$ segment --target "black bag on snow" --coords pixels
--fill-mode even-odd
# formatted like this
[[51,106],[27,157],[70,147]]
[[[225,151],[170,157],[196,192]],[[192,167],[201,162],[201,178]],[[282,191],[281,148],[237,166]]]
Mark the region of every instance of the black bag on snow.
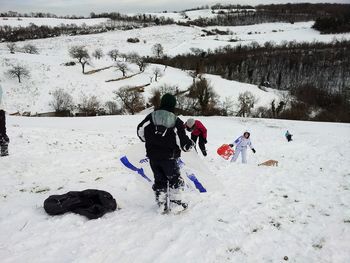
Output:
[[92,189],[81,191],[71,191],[65,194],[61,195],[52,195],[47,198],[44,202],[44,208],[46,212],[50,215],[59,215],[63,214],[67,212],[71,212],[83,215],[90,219],[96,219],[103,216],[107,212],[115,211],[117,207],[116,201],[111,194],[105,191]]

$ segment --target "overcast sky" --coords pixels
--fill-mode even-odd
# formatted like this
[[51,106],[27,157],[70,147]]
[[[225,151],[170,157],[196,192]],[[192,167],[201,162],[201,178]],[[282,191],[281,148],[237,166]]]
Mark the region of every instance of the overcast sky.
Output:
[[49,12],[60,15],[70,14],[87,15],[91,12],[113,12],[113,11],[126,13],[127,12],[156,12],[166,10],[170,11],[177,10],[182,10],[188,8],[209,4],[209,5],[217,3],[246,4],[254,5],[256,4],[277,3],[300,2],[308,2],[315,3],[319,2],[342,3],[349,3],[350,0],[330,0],[326,1],[314,0],[293,0],[289,1],[281,0],[247,0],[231,1],[209,0],[131,0],[0,0],[0,11],[9,11],[9,10],[21,12]]

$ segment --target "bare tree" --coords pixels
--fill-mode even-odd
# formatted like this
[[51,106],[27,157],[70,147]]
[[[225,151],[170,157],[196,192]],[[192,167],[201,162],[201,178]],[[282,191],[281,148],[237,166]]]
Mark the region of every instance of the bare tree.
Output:
[[155,77],[155,80],[157,83],[158,79],[158,78],[162,76],[162,72],[160,68],[156,67],[155,69],[154,67],[153,73]]
[[17,47],[15,43],[11,42],[10,42],[6,44],[6,46],[9,50],[11,54],[14,54],[15,52]]
[[56,90],[52,93],[53,99],[49,104],[49,105],[53,107],[53,109],[57,112],[61,112],[70,111],[74,108],[74,104],[73,97],[67,92],[66,92],[61,88]]
[[31,54],[39,54],[38,48],[35,45],[31,44],[28,44],[24,45],[22,49],[23,51],[23,52]]
[[113,60],[116,61],[119,55],[119,51],[117,49],[113,49],[108,52],[108,56]]
[[140,72],[144,72],[146,68],[148,65],[148,64],[144,58],[142,57],[138,57],[136,61],[135,60],[135,64],[139,67]]
[[88,116],[96,116],[99,110],[101,104],[100,103],[96,96],[87,97],[86,95],[82,95],[81,102],[78,106],[80,110]]
[[195,109],[197,108],[197,104],[198,104],[196,99],[183,94],[184,95],[177,96],[177,107],[182,113],[183,114],[189,115],[193,115],[197,114],[197,111]]
[[90,56],[85,46],[74,46],[69,49],[69,55],[73,58],[78,60],[82,67],[82,73],[85,73],[85,65],[88,64],[89,64]]
[[128,54],[126,53],[121,53],[118,55],[122,58],[124,58],[122,59],[126,62],[128,59]]
[[188,96],[197,100],[197,105],[195,106],[195,110],[196,110],[202,115],[211,115],[215,109],[218,95],[214,92],[212,87],[208,81],[204,78],[201,78],[200,80],[191,85]]
[[202,49],[198,48],[192,48],[194,47],[190,48],[190,51],[196,56],[200,56],[204,53],[206,52]]
[[107,114],[112,115],[116,115],[121,114],[121,110],[118,107],[117,103],[113,101],[108,101],[105,104],[106,109],[107,107]]
[[20,84],[22,78],[29,78],[30,74],[28,69],[25,67],[21,65],[15,65],[17,66],[12,66],[12,68],[7,71],[7,74],[12,78],[17,78]]
[[153,105],[155,109],[156,108],[159,108],[161,100],[161,98],[164,94],[169,93],[173,95],[176,95],[177,91],[177,87],[164,84],[160,87],[152,90],[152,96],[149,100],[149,103]]
[[234,113],[234,108],[235,104],[232,98],[230,97],[225,97],[225,99],[221,104],[221,114],[224,116],[232,116]]
[[131,87],[127,86],[122,88],[121,88],[117,91],[113,92],[116,94],[117,101],[118,99],[122,104],[123,109],[133,115],[138,112],[144,109],[145,108],[145,104],[144,99],[140,92],[139,92]]
[[134,52],[132,52],[125,54],[126,60],[127,61],[129,61],[133,63],[137,63],[136,62],[139,58],[140,57],[138,53]]
[[92,54],[92,56],[96,59],[100,59],[104,56],[103,52],[101,48],[97,48]]
[[116,66],[118,70],[122,72],[124,78],[126,75],[127,70],[128,72],[128,68],[127,64],[123,63],[117,63]]
[[200,76],[197,71],[193,70],[194,71],[189,71],[188,74],[191,78],[192,76],[193,84],[195,83],[198,76]]
[[155,44],[152,48],[152,51],[154,55],[158,58],[161,58],[159,57],[163,56],[164,52],[164,50],[163,46],[159,43]]
[[242,117],[246,117],[250,115],[251,114],[251,110],[253,109],[255,104],[257,101],[257,100],[253,94],[251,92],[247,91],[243,93],[240,93],[239,96],[238,100],[239,104],[239,109],[237,115],[238,116]]

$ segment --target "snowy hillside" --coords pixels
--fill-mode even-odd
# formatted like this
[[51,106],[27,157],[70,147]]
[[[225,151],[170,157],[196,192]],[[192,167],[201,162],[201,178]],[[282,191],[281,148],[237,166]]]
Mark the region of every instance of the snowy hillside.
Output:
[[[209,155],[204,164],[213,177],[222,187],[204,194],[189,192],[185,196],[190,208],[182,215],[162,215],[157,212],[150,185],[139,176],[127,170],[120,165],[118,158],[129,145],[138,142],[135,132],[137,123],[145,116],[118,116],[114,117],[72,118],[34,118],[8,117],[8,133],[11,139],[10,157],[0,158],[0,255],[2,263],[17,262],[200,262],[284,262],[287,256],[289,262],[346,263],[350,257],[348,246],[350,242],[350,172],[349,125],[275,120],[210,117],[199,119],[207,126]],[[89,221],[79,215],[69,214],[53,217],[47,215],[43,209],[43,202],[49,195],[93,188],[109,191],[115,197],[121,209],[96,220]],[[216,156],[216,148],[240,135],[245,129],[249,129],[257,154],[248,153],[248,164],[230,163]],[[258,167],[257,163],[273,158],[279,161],[279,167]],[[288,144],[283,136],[287,128],[294,136],[294,141]]]
[[13,17],[4,17],[0,18],[0,26],[8,26],[15,27],[19,26],[24,27],[31,25],[29,24],[34,24],[38,26],[40,26],[45,25],[54,27],[55,26],[59,26],[63,24],[65,25],[69,25],[74,24],[78,26],[82,26],[84,24],[88,26],[91,26],[98,25],[106,23],[108,19],[106,18],[81,19],[73,19],[53,18],[49,18],[19,17],[21,18]]
[[[89,75],[82,75],[80,65],[69,67],[62,65],[72,60],[68,55],[68,49],[75,45],[85,45],[91,54],[97,48],[101,48],[105,54],[110,50],[116,48],[122,53],[136,52],[141,56],[152,56],[152,46],[157,43],[163,44],[166,55],[172,56],[189,52],[191,48],[213,49],[227,45],[234,45],[250,43],[254,41],[261,43],[272,40],[278,43],[284,41],[332,41],[333,39],[350,38],[350,34],[326,35],[321,35],[311,28],[312,22],[291,24],[283,23],[274,23],[249,26],[218,28],[224,30],[228,29],[229,35],[215,36],[202,36],[203,32],[201,28],[195,27],[183,27],[174,25],[154,27],[124,31],[116,31],[93,35],[77,36],[64,36],[53,38],[28,41],[16,43],[20,47],[27,43],[34,44],[39,49],[40,55],[26,54],[22,53],[10,54],[5,43],[0,43],[0,77],[3,87],[8,98],[7,103],[9,112],[23,111],[44,112],[53,110],[49,107],[52,92],[58,88],[62,88],[73,95],[77,103],[82,95],[96,95],[104,103],[114,98],[113,92],[119,88],[127,85],[140,86],[150,84],[145,90],[144,97],[148,98],[153,88],[166,84],[176,86],[181,90],[187,89],[192,82],[187,72],[168,67],[164,72],[164,66],[151,65],[145,72],[125,80],[112,82],[105,81],[121,77],[121,73],[114,67]],[[227,97],[234,99],[238,97],[239,93],[250,90],[258,99],[256,106],[263,106],[278,98],[278,92],[271,91],[263,92],[255,86],[222,79],[217,76],[208,76],[214,89],[221,97],[221,102]],[[11,66],[18,64],[25,65],[30,71],[31,77],[20,84],[14,79],[9,79],[5,73]],[[105,57],[100,60],[91,59],[91,65],[87,67],[87,71],[115,65],[110,58]],[[161,68],[163,75],[158,82],[151,82],[150,78],[155,67]],[[139,70],[135,65],[128,63],[129,70],[127,75],[137,74]],[[129,37],[141,39],[139,43],[126,43]],[[235,38],[238,42],[228,42]]]
[[[0,26],[10,26],[14,27],[19,26],[29,26],[30,24],[34,24],[38,26],[44,25],[53,26],[60,26],[61,24],[68,25],[74,24],[80,26],[84,24],[88,26],[98,25],[102,24],[107,23],[108,18],[91,18],[77,19],[55,18],[46,18],[24,17],[0,17]],[[194,20],[200,18],[212,18],[216,17],[219,11],[225,12],[228,10],[216,10],[213,14],[211,9],[200,9],[202,10],[197,10],[182,12],[153,13],[145,13],[145,15],[148,15],[173,19],[176,22],[185,22],[190,20]],[[139,13],[129,13],[130,16],[139,15]]]

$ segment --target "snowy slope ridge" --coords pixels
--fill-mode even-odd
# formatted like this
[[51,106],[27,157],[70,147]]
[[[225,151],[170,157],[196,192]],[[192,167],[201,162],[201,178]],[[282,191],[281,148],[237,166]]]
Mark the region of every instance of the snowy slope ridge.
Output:
[[[350,125],[274,120],[212,117],[199,119],[209,128],[208,145],[209,155],[205,161],[213,177],[222,183],[222,188],[205,194],[187,193],[184,197],[189,203],[189,211],[180,215],[163,216],[157,213],[150,185],[143,179],[123,168],[117,159],[129,145],[139,142],[135,133],[136,126],[144,116],[117,116],[111,117],[76,118],[34,118],[8,117],[8,133],[11,138],[10,157],[0,158],[0,256],[2,262],[170,262],[284,262],[283,258],[287,256],[289,262],[327,262],[346,263],[350,257],[348,246],[350,242],[350,163],[349,135]],[[105,215],[102,219],[89,221],[79,215],[69,214],[53,217],[46,215],[42,207],[44,199],[53,194],[60,194],[72,190],[82,190],[93,188],[109,191],[116,199],[122,210]],[[229,163],[215,155],[216,148],[222,144],[230,142],[248,128],[257,154],[248,153],[248,164]],[[258,167],[257,163],[273,158],[279,161],[279,167]],[[294,134],[294,141],[288,144],[283,136],[287,128]]]
[[[31,78],[20,84],[14,79],[9,79],[4,75],[4,81],[3,85],[7,98],[8,112],[20,112],[29,111],[34,114],[37,113],[54,111],[49,104],[52,99],[51,94],[57,89],[61,88],[73,95],[76,105],[80,102],[83,94],[89,96],[96,95],[103,105],[108,101],[115,100],[115,95],[113,92],[124,86],[142,86],[148,84],[143,95],[147,102],[151,96],[152,90],[163,85],[177,86],[180,91],[188,90],[193,81],[188,72],[173,68],[168,66],[165,70],[163,65],[150,65],[145,72],[128,79],[112,82],[105,82],[108,80],[122,77],[121,72],[114,67],[91,75],[83,75],[81,72],[81,66],[67,67],[61,64],[70,59],[55,58],[53,57],[48,61],[44,55],[13,54],[15,55],[6,55],[2,65],[0,60],[0,67],[8,68],[8,65],[19,63],[27,66],[31,73]],[[240,93],[249,91],[255,95],[258,99],[256,106],[266,106],[274,99],[278,101],[281,93],[271,89],[267,92],[261,90],[255,85],[247,84],[234,81],[230,81],[214,75],[205,75],[222,101],[228,98],[236,102]],[[100,61],[93,60],[95,68],[100,68],[114,64],[107,58]],[[138,66],[128,63],[128,76],[139,72]],[[157,83],[154,81],[153,72],[155,68],[161,69],[162,76]],[[150,84],[150,77],[153,81]],[[88,70],[93,69],[89,66]]]
[[[0,43],[0,79],[8,98],[9,112],[28,111],[34,113],[52,111],[49,105],[52,92],[58,88],[62,88],[72,94],[77,104],[82,95],[96,95],[102,103],[114,99],[113,91],[127,85],[138,86],[148,84],[154,68],[163,66],[152,65],[146,69],[145,73],[126,80],[106,83],[105,80],[114,79],[120,77],[121,73],[112,68],[90,75],[82,76],[80,65],[72,67],[67,67],[62,64],[72,60],[68,55],[68,49],[75,45],[85,45],[91,54],[97,48],[101,48],[105,54],[112,49],[117,49],[122,53],[136,52],[142,56],[152,56],[152,46],[157,43],[163,44],[166,54],[172,56],[189,52],[192,47],[204,49],[213,49],[227,45],[247,44],[256,41],[261,44],[267,41],[273,40],[277,43],[284,41],[331,41],[335,38],[350,38],[350,34],[326,35],[321,35],[311,28],[312,21],[292,24],[284,23],[271,23],[258,25],[221,28],[221,30],[228,29],[234,35],[214,36],[202,37],[202,29],[197,27],[183,27],[175,25],[151,27],[126,31],[116,31],[93,35],[83,36],[63,36],[55,38],[26,41],[16,44],[20,47],[26,43],[31,43],[38,47],[40,54],[38,55],[20,53],[10,54],[5,43]],[[216,76],[208,76],[214,89],[221,97],[222,102],[226,97],[231,97],[235,101],[240,92],[250,91],[259,98],[256,106],[266,106],[274,99],[278,100],[278,92],[273,91],[263,92],[253,85],[224,80]],[[192,81],[186,72],[168,67],[158,83],[153,83],[146,88],[144,96],[148,98],[152,89],[163,84],[178,86],[180,90],[187,89]],[[20,84],[14,79],[9,79],[5,73],[11,65],[21,64],[29,68],[31,77]],[[114,64],[107,56],[100,60],[92,59],[91,64],[86,70],[105,68]],[[134,44],[126,43],[129,37],[139,38],[141,42]],[[129,70],[128,75],[138,72],[138,68],[134,65],[129,64]],[[237,42],[227,42],[233,37],[241,40]]]

